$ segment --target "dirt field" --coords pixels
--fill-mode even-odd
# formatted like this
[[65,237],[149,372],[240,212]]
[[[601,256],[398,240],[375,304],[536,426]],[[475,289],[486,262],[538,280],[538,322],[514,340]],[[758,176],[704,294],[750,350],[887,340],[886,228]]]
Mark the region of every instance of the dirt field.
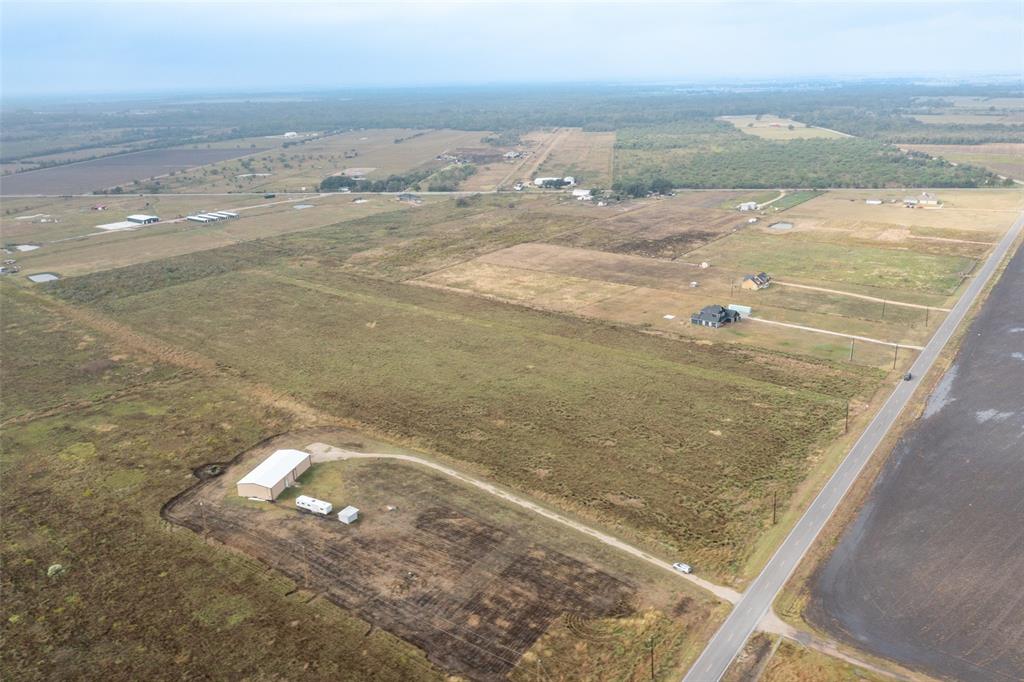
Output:
[[4,176],[0,181],[0,195],[35,194],[58,195],[87,193],[120,185],[129,188],[134,180],[143,181],[153,177],[164,175],[253,153],[251,149],[210,149],[177,148],[146,151],[114,156],[67,165]]
[[729,122],[744,133],[771,140],[780,141],[795,139],[824,138],[838,139],[846,136],[836,132],[820,128],[812,127],[790,119],[777,117],[769,114],[758,116],[753,115],[735,116],[723,116],[718,119]]
[[[630,674],[647,669],[641,638],[655,634],[667,641],[664,672],[678,671],[685,648],[698,643],[712,625],[712,605],[694,594],[664,589],[664,579],[599,548],[583,536],[564,539],[565,532],[415,465],[385,460],[360,460],[318,463],[273,505],[235,498],[234,482],[283,440],[254,449],[218,478],[210,479],[176,499],[164,512],[167,518],[248,554],[334,602],[425,650],[429,658],[445,670],[476,680],[502,680],[515,671],[528,680],[530,666],[544,656],[547,675],[574,668],[576,658],[592,658],[613,647],[620,654],[614,668]],[[292,500],[301,493],[360,507],[361,518],[353,527],[295,510]],[[576,654],[564,653],[554,659],[536,644],[552,628],[568,630],[547,635],[575,641]],[[366,447],[366,442],[348,433],[348,447]]]
[[805,616],[815,625],[855,646],[945,678],[965,680],[1016,680],[1024,677],[1024,608],[1018,579],[1024,572],[1024,557],[1019,550],[1024,538],[1020,517],[1024,472],[1020,455],[1024,420],[1019,388],[1024,382],[1020,337],[1024,334],[1024,310],[1019,293],[1024,277],[1024,250],[1016,254],[971,327],[955,361],[929,399],[921,420],[901,438],[856,520],[841,537],[830,559],[818,570]]

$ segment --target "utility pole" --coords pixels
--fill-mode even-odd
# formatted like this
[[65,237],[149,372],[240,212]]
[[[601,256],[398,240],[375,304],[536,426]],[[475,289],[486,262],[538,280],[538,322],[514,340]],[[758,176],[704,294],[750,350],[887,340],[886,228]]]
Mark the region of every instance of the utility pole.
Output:
[[897,359],[899,347],[900,346],[896,345],[894,353],[893,366],[893,370],[895,370],[896,369]]
[[848,433],[849,417],[849,400],[846,404],[845,419],[844,434]]
[[854,349],[854,345],[855,339],[851,339],[850,352],[849,356],[849,360],[851,363],[853,359]]
[[882,307],[881,318],[883,319],[885,318],[886,302],[884,299],[882,302]]
[[648,638],[647,644],[650,652],[650,668],[651,678],[652,682],[654,682],[655,678],[655,669],[654,650],[655,644],[654,637],[652,636]]
[[777,519],[776,515],[777,503],[777,492],[773,490],[773,495],[772,518],[772,526],[776,525]]
[[925,310],[926,310],[926,314],[925,327],[927,329],[929,323],[929,319],[930,307],[926,307]]

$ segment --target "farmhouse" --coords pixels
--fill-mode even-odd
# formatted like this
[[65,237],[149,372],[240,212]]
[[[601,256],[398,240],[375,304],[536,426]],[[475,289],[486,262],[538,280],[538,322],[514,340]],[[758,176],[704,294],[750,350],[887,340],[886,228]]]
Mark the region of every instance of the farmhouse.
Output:
[[134,214],[126,217],[127,221],[138,224],[149,224],[159,222],[159,217],[145,214]]
[[740,317],[740,313],[726,308],[720,305],[715,304],[704,307],[699,313],[694,313],[691,317],[692,324],[717,328],[727,324],[739,321]]
[[880,205],[883,203],[882,200],[878,199],[866,199],[864,204],[871,205]]
[[308,453],[292,449],[284,449],[276,451],[237,482],[237,492],[240,496],[272,501],[310,467],[311,459]]
[[772,281],[771,276],[764,272],[756,274],[749,274],[744,276],[741,286],[741,288],[749,290],[756,290],[765,289],[769,287]]
[[747,202],[740,203],[737,207],[739,211],[753,211],[758,209],[758,202],[751,201]]
[[573,189],[572,192],[572,196],[578,200],[585,201],[593,200],[592,190],[588,189]]

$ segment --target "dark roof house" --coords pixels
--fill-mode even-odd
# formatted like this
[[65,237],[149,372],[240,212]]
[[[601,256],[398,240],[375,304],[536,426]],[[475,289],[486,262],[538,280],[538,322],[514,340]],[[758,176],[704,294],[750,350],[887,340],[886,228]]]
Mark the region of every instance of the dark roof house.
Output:
[[764,272],[756,274],[751,274],[745,275],[741,286],[745,289],[764,289],[769,287],[771,283],[771,276]]
[[717,304],[704,307],[699,313],[694,313],[691,317],[692,324],[717,328],[730,323],[740,321],[740,315],[738,311],[731,310]]

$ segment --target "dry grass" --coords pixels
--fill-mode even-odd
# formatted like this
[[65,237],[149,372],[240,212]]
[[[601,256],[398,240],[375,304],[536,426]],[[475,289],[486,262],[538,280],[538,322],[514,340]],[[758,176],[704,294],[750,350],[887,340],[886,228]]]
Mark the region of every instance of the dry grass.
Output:
[[940,145],[906,144],[900,146],[946,159],[956,163],[970,164],[987,168],[997,173],[1016,179],[1024,179],[1024,143],[994,143],[974,145]]
[[607,188],[611,186],[613,178],[613,150],[616,137],[614,132],[585,132],[574,127],[560,140],[534,174],[540,176],[573,176],[581,186]]
[[786,118],[777,117],[773,115],[766,114],[758,117],[754,115],[732,116],[723,116],[718,118],[730,123],[744,133],[775,141],[783,141],[795,139],[810,139],[814,138],[839,139],[846,136],[833,131],[809,126],[803,123]]

